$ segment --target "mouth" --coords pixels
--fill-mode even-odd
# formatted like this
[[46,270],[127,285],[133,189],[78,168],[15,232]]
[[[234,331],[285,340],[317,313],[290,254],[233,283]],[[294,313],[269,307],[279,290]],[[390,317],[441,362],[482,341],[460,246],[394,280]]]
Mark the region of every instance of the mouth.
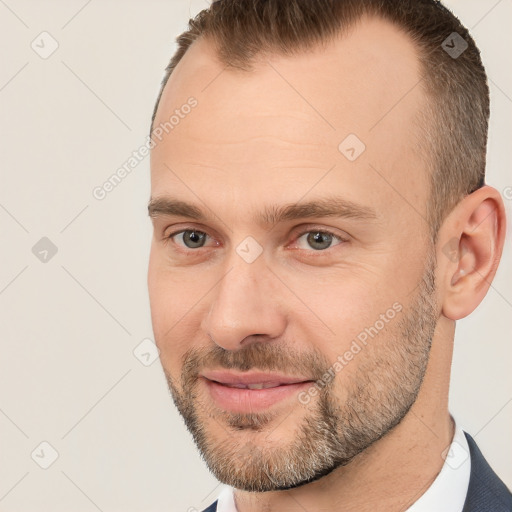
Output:
[[237,383],[233,383],[233,384],[216,381],[212,379],[211,381],[224,386],[232,388],[243,389],[267,389],[274,388],[280,386],[289,385],[291,384],[276,382],[269,382],[271,383],[266,382],[249,384]]
[[313,384],[314,380],[302,377],[292,377],[283,375],[256,373],[240,373],[217,371],[205,372],[200,376],[202,381],[206,384],[210,397],[219,408],[236,412],[253,412],[262,411],[282,401],[296,397],[299,392]]

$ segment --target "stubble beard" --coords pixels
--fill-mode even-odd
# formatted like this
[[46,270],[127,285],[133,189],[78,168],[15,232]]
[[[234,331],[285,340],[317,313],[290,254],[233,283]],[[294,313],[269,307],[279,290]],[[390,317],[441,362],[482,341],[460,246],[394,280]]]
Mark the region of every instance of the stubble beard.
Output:
[[[319,379],[331,364],[320,354],[316,353],[292,357],[275,343],[255,343],[240,351],[230,352],[216,346],[206,351],[189,350],[185,355],[180,390],[170,374],[164,370],[173,400],[209,469],[220,482],[245,491],[260,492],[290,489],[319,479],[349,462],[390,431],[403,419],[416,400],[426,371],[432,338],[437,323],[434,276],[435,262],[434,255],[430,253],[416,296],[408,308],[402,310],[402,317],[395,320],[396,326],[387,325],[388,333],[382,332],[357,355],[357,370],[343,381],[343,400],[336,396],[335,379],[328,385],[305,408],[288,443],[272,443],[267,440],[286,418],[280,409],[258,413],[234,413],[220,410],[198,398],[198,371],[209,361],[242,371],[250,369],[302,371],[304,375],[317,375]],[[220,434],[215,437],[211,430],[212,424]]]

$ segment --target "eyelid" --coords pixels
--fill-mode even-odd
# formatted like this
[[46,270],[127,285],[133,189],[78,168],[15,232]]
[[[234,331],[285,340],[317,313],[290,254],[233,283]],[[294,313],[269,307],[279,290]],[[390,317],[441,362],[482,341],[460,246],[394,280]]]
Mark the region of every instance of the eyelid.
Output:
[[329,235],[336,239],[338,239],[340,243],[329,247],[323,250],[305,249],[298,249],[300,250],[313,253],[319,256],[323,253],[327,253],[329,251],[342,244],[348,242],[348,237],[349,236],[345,237],[336,233],[332,230],[318,226],[305,226],[299,233],[295,234],[293,238],[296,242],[300,238],[306,234],[311,233],[320,233]]
[[[174,237],[187,231],[193,231],[198,233],[205,234],[207,237],[212,238],[205,230],[199,229],[192,226],[186,226],[168,234],[163,236],[164,243],[171,241]],[[206,246],[200,247],[196,249],[192,249],[176,244],[182,250],[189,252],[196,252],[200,249],[208,248]],[[218,242],[217,244],[214,246],[218,246]]]
[[[334,230],[320,226],[311,224],[313,225],[302,226],[300,231],[292,236],[294,241],[295,242],[303,236],[309,233],[321,233],[329,235],[338,240],[340,243],[323,250],[307,249],[299,249],[297,250],[315,253],[318,255],[325,253],[343,243],[349,241],[348,234],[346,237],[342,235],[335,233]],[[185,226],[164,236],[164,242],[167,242],[177,235],[178,235],[186,231],[194,231],[205,234],[207,237],[212,238],[206,229],[200,229],[193,226]],[[199,249],[206,249],[212,246],[204,246],[193,249],[176,244],[182,250],[188,252],[198,252]],[[219,246],[218,241],[214,247]]]
[[341,240],[348,241],[348,235],[344,236],[340,234],[337,234],[334,230],[320,226],[313,225],[309,225],[302,228],[303,229],[293,236],[297,239],[305,234],[313,232],[317,232],[330,235]]

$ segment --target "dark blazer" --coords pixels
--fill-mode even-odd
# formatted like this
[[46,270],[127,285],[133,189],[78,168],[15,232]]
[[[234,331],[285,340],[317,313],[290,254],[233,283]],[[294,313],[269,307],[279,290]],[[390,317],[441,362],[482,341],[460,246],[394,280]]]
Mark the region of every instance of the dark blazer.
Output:
[[[485,459],[472,437],[465,432],[470,451],[471,467],[469,486],[462,512],[512,512],[512,495],[510,491],[494,472]],[[217,508],[217,501],[216,501],[202,512],[216,512]]]

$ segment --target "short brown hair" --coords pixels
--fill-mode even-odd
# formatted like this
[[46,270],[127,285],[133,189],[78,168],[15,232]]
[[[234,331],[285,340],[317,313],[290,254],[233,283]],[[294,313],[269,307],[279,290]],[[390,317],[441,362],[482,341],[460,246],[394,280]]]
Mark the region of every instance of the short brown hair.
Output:
[[[201,36],[212,42],[221,62],[227,66],[249,71],[256,56],[268,54],[292,55],[331,41],[366,15],[378,17],[389,21],[408,34],[417,49],[422,75],[421,85],[427,102],[421,112],[419,147],[425,156],[426,167],[430,174],[430,199],[427,208],[432,239],[436,240],[438,230],[445,217],[463,197],[484,185],[489,111],[489,89],[480,53],[468,31],[450,11],[437,0],[218,0],[189,21],[189,29],[177,37],[178,48],[166,69],[151,121],[152,128],[163,90],[174,69],[192,43]],[[450,47],[463,50],[460,55],[449,53]]]

